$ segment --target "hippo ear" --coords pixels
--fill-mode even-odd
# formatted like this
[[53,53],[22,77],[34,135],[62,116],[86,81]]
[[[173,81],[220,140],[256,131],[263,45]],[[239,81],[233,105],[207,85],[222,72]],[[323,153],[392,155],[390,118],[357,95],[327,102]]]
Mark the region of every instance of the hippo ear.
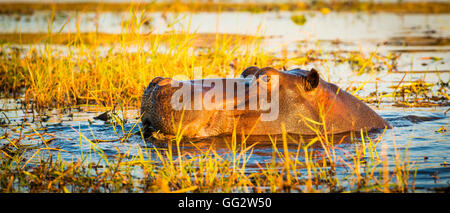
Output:
[[247,68],[241,73],[241,77],[244,78],[246,78],[248,76],[254,76],[260,69],[258,67],[254,66],[251,66]]
[[319,83],[320,79],[320,77],[318,71],[316,69],[312,68],[306,77],[306,87],[305,87],[307,91],[310,91],[317,87]]

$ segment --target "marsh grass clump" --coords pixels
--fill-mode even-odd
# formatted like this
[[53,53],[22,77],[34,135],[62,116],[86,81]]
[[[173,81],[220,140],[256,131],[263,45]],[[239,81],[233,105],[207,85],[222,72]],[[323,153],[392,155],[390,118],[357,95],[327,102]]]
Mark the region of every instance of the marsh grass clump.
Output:
[[431,89],[434,85],[434,84],[423,82],[422,80],[418,80],[418,81],[402,84],[398,87],[394,87],[396,88],[396,94],[398,97],[402,97],[403,101],[410,98],[407,97],[411,96],[416,100],[421,96],[425,98],[429,98],[426,96],[431,93]]
[[[240,41],[233,36],[217,35],[211,46],[200,51],[194,49],[197,35],[185,31],[171,35],[154,36],[150,37],[137,34],[122,34],[118,49],[112,48],[105,52],[101,52],[99,44],[93,45],[84,44],[84,40],[77,36],[68,38],[70,45],[66,46],[66,52],[61,52],[48,45],[42,50],[32,49],[28,52],[2,55],[0,59],[3,65],[0,69],[2,91],[10,91],[4,95],[20,93],[24,93],[27,102],[32,102],[36,108],[72,106],[82,104],[99,104],[105,106],[113,106],[121,103],[127,106],[139,106],[139,101],[145,87],[155,76],[171,76],[179,74],[193,75],[193,70],[201,66],[204,75],[213,74],[224,76],[236,69],[240,70],[249,64],[255,64],[261,66],[267,66],[266,60],[269,56],[258,47],[258,38],[246,38]],[[127,42],[132,38],[132,43]],[[5,44],[2,48],[8,48]],[[76,40],[80,42],[71,42]]]
[[447,87],[446,87],[439,83],[435,84],[425,82],[422,78],[414,81],[410,81],[400,82],[400,84],[395,85],[388,87],[394,89],[393,93],[386,95],[394,98],[395,104],[393,105],[407,107],[419,106],[423,107],[436,106],[444,106],[448,105],[449,97],[447,93]]

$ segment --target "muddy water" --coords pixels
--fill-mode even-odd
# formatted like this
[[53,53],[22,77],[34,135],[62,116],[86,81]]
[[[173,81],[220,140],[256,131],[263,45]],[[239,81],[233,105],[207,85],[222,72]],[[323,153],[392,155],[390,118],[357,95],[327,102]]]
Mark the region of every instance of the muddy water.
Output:
[[[313,62],[302,68],[314,67],[320,70],[323,78],[339,85],[344,89],[365,84],[364,88],[354,93],[361,97],[368,97],[372,93],[392,93],[395,86],[402,82],[419,80],[434,85],[429,92],[430,96],[441,89],[448,95],[448,87],[450,64],[450,15],[399,14],[383,13],[370,14],[358,13],[294,13],[288,12],[251,14],[253,13],[226,13],[164,14],[160,13],[144,14],[151,21],[140,29],[142,33],[163,33],[167,31],[185,29],[189,26],[192,32],[207,33],[234,33],[266,36],[264,47],[280,57],[285,50],[288,57],[302,56],[306,50],[322,51],[321,60]],[[10,138],[19,137],[17,126],[25,123],[25,131],[32,131],[28,124],[44,135],[45,139],[56,138],[48,145],[65,151],[58,153],[64,160],[75,161],[83,156],[90,156],[89,161],[98,162],[100,158],[92,148],[92,144],[80,137],[80,133],[92,140],[99,140],[98,147],[108,156],[129,152],[131,157],[139,155],[139,148],[154,147],[163,150],[166,145],[151,141],[145,141],[138,133],[141,126],[137,119],[139,113],[137,109],[128,109],[118,114],[127,119],[123,129],[111,123],[93,119],[104,111],[96,107],[75,106],[71,109],[52,110],[39,114],[21,109],[17,100],[3,99],[0,103],[0,116],[2,124],[0,135],[8,134]],[[395,127],[383,133],[373,133],[372,138],[382,137],[382,145],[376,146],[380,153],[382,146],[386,148],[386,152],[390,159],[390,170],[394,170],[394,162],[392,158],[396,153],[408,153],[401,156],[413,163],[410,174],[417,172],[414,181],[416,191],[432,191],[437,187],[448,187],[450,183],[450,167],[445,163],[450,163],[450,145],[448,107],[448,100],[437,101],[425,108],[414,107],[408,108],[395,106],[393,98],[383,98],[376,104],[369,105]],[[80,32],[91,32],[122,33],[122,22],[131,18],[128,13],[84,13],[62,12],[54,15],[54,22],[51,28],[53,32],[76,32],[77,18],[80,24]],[[36,12],[30,15],[0,15],[0,33],[29,32],[48,32],[48,21],[51,16],[48,12]],[[347,56],[353,50],[368,57],[372,52],[385,56],[391,54],[397,56],[395,68],[389,72],[386,66],[380,65],[380,70],[364,72],[360,75],[355,74],[359,67],[355,67],[348,63],[341,63],[332,55]],[[273,145],[265,140],[256,139],[257,144],[248,162],[249,172],[259,163],[272,161]],[[228,156],[230,152],[225,142],[215,139],[195,143],[197,147],[207,147],[213,143],[221,155]],[[338,155],[344,156],[346,151],[351,152],[358,143],[344,143],[337,146],[344,151]],[[300,26],[291,21],[292,14],[305,16],[306,20],[305,24]],[[33,145],[43,146],[38,138],[27,138],[22,142]],[[196,153],[196,148],[187,143],[183,147],[184,152]],[[121,142],[117,140],[121,135],[131,133],[129,141]],[[296,152],[297,145],[290,144],[291,151]],[[0,139],[1,144],[9,143],[4,139]],[[153,149],[147,149],[150,153],[152,158]],[[374,64],[381,63],[373,58]],[[297,66],[292,63],[289,68]]]

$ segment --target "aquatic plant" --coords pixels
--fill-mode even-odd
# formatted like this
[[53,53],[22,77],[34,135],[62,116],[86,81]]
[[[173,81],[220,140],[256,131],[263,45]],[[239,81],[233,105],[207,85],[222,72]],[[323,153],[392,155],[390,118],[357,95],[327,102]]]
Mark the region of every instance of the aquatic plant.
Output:
[[305,15],[301,14],[303,15],[293,15],[291,16],[291,20],[296,24],[300,26],[304,25],[305,24],[307,20]]

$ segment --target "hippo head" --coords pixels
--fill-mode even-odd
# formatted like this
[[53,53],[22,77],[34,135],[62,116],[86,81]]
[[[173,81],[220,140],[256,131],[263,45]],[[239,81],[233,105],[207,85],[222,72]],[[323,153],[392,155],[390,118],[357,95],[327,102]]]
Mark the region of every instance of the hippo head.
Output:
[[287,84],[291,85],[295,84],[295,86],[300,86],[305,91],[309,91],[317,87],[319,84],[320,79],[318,71],[313,68],[311,71],[307,71],[299,69],[295,69],[287,71],[280,71],[271,67],[268,67],[260,69],[254,66],[252,66],[247,68],[241,73],[241,77],[246,78],[254,76],[257,80],[258,79],[265,76],[279,76],[279,77],[283,83],[280,85],[287,85]]
[[356,98],[344,91],[340,91],[338,87],[321,79],[317,70],[313,69],[309,71],[298,69],[283,71],[268,67],[262,69],[252,66],[244,70],[239,78],[212,78],[180,81],[169,78],[154,78],[145,91],[143,96],[141,110],[143,114],[142,120],[145,129],[151,127],[167,134],[182,134],[189,137],[206,137],[232,133],[262,135],[282,133],[282,125],[286,132],[309,135],[314,134],[319,130],[338,133],[366,128],[382,128],[388,124],[367,106]]
[[[242,78],[253,78],[253,85],[266,88],[270,92],[275,89],[288,96],[290,96],[286,98],[293,98],[301,95],[311,91],[318,87],[320,82],[320,77],[318,71],[313,68],[309,71],[299,69],[295,69],[287,71],[282,71],[269,67],[264,68],[260,69],[257,67],[253,66],[244,70],[241,74]],[[294,101],[297,103],[299,101]]]

